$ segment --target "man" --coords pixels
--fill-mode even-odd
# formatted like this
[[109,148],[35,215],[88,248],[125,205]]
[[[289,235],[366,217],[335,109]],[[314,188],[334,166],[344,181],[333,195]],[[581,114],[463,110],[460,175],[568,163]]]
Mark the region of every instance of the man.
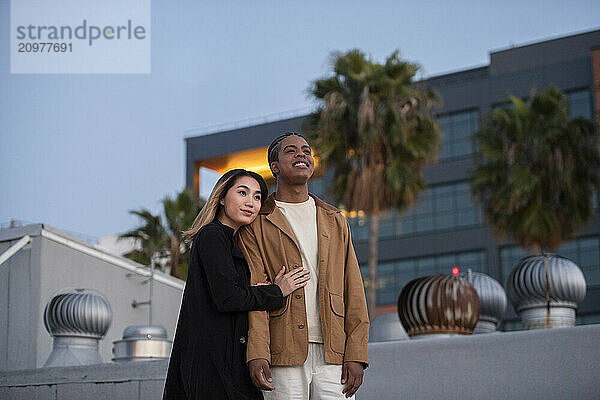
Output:
[[367,347],[369,323],[363,285],[347,222],[339,210],[308,193],[307,183],[314,171],[314,162],[310,146],[302,136],[294,133],[287,133],[275,139],[269,148],[268,159],[271,170],[277,181],[277,191],[265,201],[259,215],[253,223],[240,229],[240,246],[248,262],[254,284],[273,279],[282,267],[287,271],[303,266],[310,271],[311,278],[306,286],[288,297],[282,309],[269,312],[249,312],[249,326],[247,357],[250,374],[255,385],[264,391],[265,399],[340,399],[352,397],[362,383],[363,371],[368,365]]

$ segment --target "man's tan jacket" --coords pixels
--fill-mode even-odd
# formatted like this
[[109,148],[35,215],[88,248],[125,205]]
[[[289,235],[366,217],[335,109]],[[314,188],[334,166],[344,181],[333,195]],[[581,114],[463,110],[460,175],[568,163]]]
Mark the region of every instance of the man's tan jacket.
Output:
[[[338,209],[311,195],[315,199],[318,241],[318,278],[311,275],[311,279],[318,279],[318,297],[323,338],[325,363],[340,364],[346,361],[355,361],[368,365],[368,342],[369,322],[362,280],[347,221]],[[273,311],[257,311],[249,313],[249,324],[247,360],[266,359],[273,365],[300,365],[305,362],[308,352],[308,334],[304,292],[303,288],[294,292],[285,299],[283,308]],[[301,254],[294,235],[281,211],[275,205],[274,196],[270,195],[265,201],[257,218],[252,224],[240,228],[238,241],[250,268],[252,284],[272,280],[283,266],[288,271],[302,266]]]

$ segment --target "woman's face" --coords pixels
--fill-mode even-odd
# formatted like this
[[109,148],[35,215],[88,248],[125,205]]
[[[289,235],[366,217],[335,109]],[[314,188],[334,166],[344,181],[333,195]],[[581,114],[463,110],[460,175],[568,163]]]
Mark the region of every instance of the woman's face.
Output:
[[247,176],[242,176],[237,179],[232,187],[228,191],[225,196],[220,202],[223,207],[218,218],[220,222],[236,230],[243,225],[250,224],[256,217],[261,207],[261,201],[262,195],[259,184],[254,178]]

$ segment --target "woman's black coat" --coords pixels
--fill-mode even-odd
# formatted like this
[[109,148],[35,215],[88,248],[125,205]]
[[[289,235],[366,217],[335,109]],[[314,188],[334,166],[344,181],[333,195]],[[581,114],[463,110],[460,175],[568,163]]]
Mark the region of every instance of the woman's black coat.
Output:
[[246,363],[246,344],[248,328],[247,312],[251,310],[269,310],[283,307],[283,294],[277,285],[249,286],[250,276],[247,264],[240,250],[233,240],[234,230],[216,220],[199,230],[194,239],[190,256],[189,268],[162,400],[184,399],[188,400],[207,399],[262,399],[262,394],[251,382]]

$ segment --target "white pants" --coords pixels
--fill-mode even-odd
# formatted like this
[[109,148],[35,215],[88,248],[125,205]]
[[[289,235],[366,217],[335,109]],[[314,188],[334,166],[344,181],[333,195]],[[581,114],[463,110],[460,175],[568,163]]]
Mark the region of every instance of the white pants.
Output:
[[[304,364],[300,366],[279,366],[271,367],[272,380],[271,384],[276,388],[272,391],[263,391],[265,400],[321,400],[346,399],[342,391],[344,387],[341,382],[342,365],[326,364],[324,360],[324,355],[323,344],[317,343],[308,343],[308,355]],[[353,396],[348,399],[355,399]]]

